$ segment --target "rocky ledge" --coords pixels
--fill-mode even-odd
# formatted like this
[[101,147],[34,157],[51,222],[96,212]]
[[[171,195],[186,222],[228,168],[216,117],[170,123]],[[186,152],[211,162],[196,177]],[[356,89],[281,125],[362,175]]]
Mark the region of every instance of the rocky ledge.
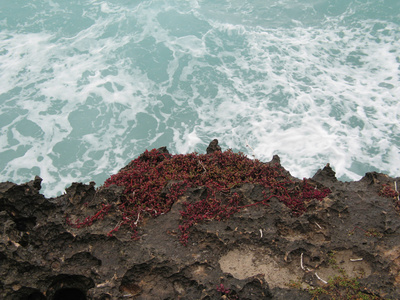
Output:
[[[233,299],[400,299],[400,222],[397,184],[400,180],[380,173],[367,173],[359,182],[339,182],[329,164],[306,182],[317,190],[330,190],[324,197],[311,196],[301,203],[302,211],[295,211],[283,201],[285,194],[278,188],[289,181],[271,180],[271,188],[256,182],[243,181],[213,196],[223,201],[225,194],[234,195],[230,203],[240,207],[221,217],[218,213],[208,212],[193,221],[185,213],[191,204],[210,200],[206,196],[209,186],[192,186],[177,196],[165,212],[155,215],[142,205],[135,218],[121,208],[135,210],[127,204],[126,186],[115,184],[105,185],[97,189],[93,184],[72,183],[64,195],[49,199],[40,194],[41,182],[39,176],[27,183],[19,185],[9,182],[0,183],[0,299]],[[284,171],[286,178],[291,178],[291,191],[303,189],[296,194],[305,196],[305,184]],[[162,199],[173,193],[172,184],[177,182],[171,179],[161,190]],[[217,142],[213,141],[202,159],[220,150]],[[273,160],[265,165],[283,169],[279,163],[279,157],[275,156]],[[208,166],[200,162],[198,168],[207,176]],[[132,170],[136,165],[131,163],[120,171]],[[169,152],[164,148],[157,151],[165,156]],[[191,235],[182,239],[183,233]],[[183,229],[182,224],[191,224]]]

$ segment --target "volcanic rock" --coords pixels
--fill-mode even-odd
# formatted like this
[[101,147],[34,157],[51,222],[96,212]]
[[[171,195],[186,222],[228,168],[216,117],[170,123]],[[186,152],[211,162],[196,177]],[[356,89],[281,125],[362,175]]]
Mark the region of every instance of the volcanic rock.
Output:
[[[344,182],[337,180],[331,167],[327,165],[308,181],[312,184],[329,188],[332,192],[321,201],[313,200],[306,203],[307,211],[299,216],[293,215],[290,209],[276,198],[272,198],[267,205],[248,206],[226,220],[201,222],[192,227],[188,245],[183,245],[179,240],[179,229],[184,202],[193,202],[205,195],[203,187],[192,189],[175,202],[169,212],[156,218],[146,218],[138,228],[138,240],[133,239],[129,228],[122,228],[111,236],[107,235],[121,220],[123,213],[116,208],[90,226],[78,228],[68,223],[96,214],[101,207],[118,207],[125,188],[113,185],[96,189],[94,184],[72,183],[64,195],[54,198],[47,198],[40,194],[41,180],[38,176],[31,181],[20,185],[9,182],[0,182],[0,299],[246,299],[312,299],[311,290],[327,286],[328,279],[338,275],[358,279],[365,295],[379,299],[400,299],[400,217],[396,209],[398,199],[382,194],[383,187],[394,187],[399,178],[392,178],[380,173],[367,173],[360,181]],[[258,185],[247,183],[235,188],[240,197],[251,203],[262,200],[262,191]],[[213,141],[206,153],[220,150],[218,143]],[[273,163],[279,163],[279,157],[275,157]],[[161,192],[168,193],[168,186]]]

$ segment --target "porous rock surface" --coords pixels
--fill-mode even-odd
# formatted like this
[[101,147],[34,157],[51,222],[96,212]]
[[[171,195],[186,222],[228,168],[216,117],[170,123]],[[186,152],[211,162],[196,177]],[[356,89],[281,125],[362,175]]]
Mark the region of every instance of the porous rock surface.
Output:
[[[294,281],[312,287],[323,286],[328,278],[339,274],[339,267],[350,277],[359,277],[360,282],[375,294],[383,298],[400,299],[400,220],[396,199],[379,196],[383,184],[393,185],[397,179],[378,173],[367,173],[359,182],[339,182],[329,164],[308,181],[330,188],[332,193],[320,202],[316,201],[307,202],[307,212],[298,217],[292,215],[290,209],[273,197],[268,206],[249,206],[224,221],[207,221],[191,227],[189,243],[184,247],[179,240],[180,211],[184,201],[195,201],[204,191],[201,187],[190,190],[173,205],[171,211],[156,218],[148,218],[138,228],[140,240],[132,240],[130,231],[122,228],[111,237],[106,234],[121,221],[121,213],[116,210],[109,213],[104,219],[84,228],[74,228],[66,224],[66,214],[83,219],[87,216],[95,214],[103,204],[118,204],[124,188],[115,186],[95,188],[94,184],[72,183],[64,195],[49,199],[40,194],[41,182],[39,176],[27,183],[19,185],[9,182],[0,183],[0,299],[230,299],[312,299],[307,291],[288,285]],[[239,195],[250,203],[263,200],[261,188],[251,183],[235,188]],[[216,145],[211,145],[210,152],[219,150]],[[221,285],[231,293],[221,292]],[[335,265],[330,261],[334,253]],[[279,156],[272,160],[279,163]]]

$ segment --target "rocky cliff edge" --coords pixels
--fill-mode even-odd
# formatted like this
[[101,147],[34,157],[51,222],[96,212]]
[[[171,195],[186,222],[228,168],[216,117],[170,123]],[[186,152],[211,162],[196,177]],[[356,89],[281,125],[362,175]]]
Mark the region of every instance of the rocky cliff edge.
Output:
[[[338,182],[331,167],[327,165],[306,182],[316,189],[329,189],[329,193],[321,199],[310,198],[302,203],[304,210],[295,212],[283,202],[283,192],[275,191],[255,182],[243,182],[226,188],[213,198],[228,201],[225,194],[234,195],[234,204],[241,208],[219,218],[220,211],[196,219],[184,214],[190,205],[204,201],[209,203],[207,186],[190,186],[177,196],[165,212],[156,216],[142,208],[134,221],[125,210],[126,188],[115,184],[95,188],[94,184],[72,183],[64,195],[49,199],[40,194],[41,178],[37,177],[28,183],[18,185],[10,182],[0,183],[0,299],[241,299],[400,299],[400,221],[397,185],[400,180],[380,173],[368,173],[358,182]],[[292,190],[304,188],[305,182],[292,177],[285,171],[293,184]],[[213,141],[208,148],[203,161],[221,148]],[[160,192],[166,200],[172,191],[170,179]],[[275,156],[273,160],[265,164],[280,168],[279,157]],[[197,168],[206,175],[209,167],[200,162]],[[132,163],[120,171],[133,169]],[[182,235],[185,231],[189,235],[182,241]],[[158,153],[169,153],[163,147]],[[184,224],[189,224],[186,229],[182,229]]]

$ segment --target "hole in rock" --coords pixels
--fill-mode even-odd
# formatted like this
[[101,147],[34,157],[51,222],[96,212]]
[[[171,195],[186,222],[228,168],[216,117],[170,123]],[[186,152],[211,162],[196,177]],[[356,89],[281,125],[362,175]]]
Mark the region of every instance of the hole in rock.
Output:
[[75,288],[63,288],[65,289],[61,289],[56,292],[53,298],[53,300],[85,300],[87,299],[85,294],[80,290]]
[[56,300],[70,299],[77,300],[86,300],[87,291],[95,286],[93,280],[87,277],[79,275],[74,275],[60,274],[51,279],[52,283],[46,293],[47,299]]
[[36,224],[36,218],[34,217],[30,217],[32,218],[19,218],[15,220],[17,230],[22,231],[28,231],[32,229]]
[[35,293],[32,293],[25,298],[27,300],[44,300],[46,299],[44,295],[42,293],[38,292],[33,292]]

